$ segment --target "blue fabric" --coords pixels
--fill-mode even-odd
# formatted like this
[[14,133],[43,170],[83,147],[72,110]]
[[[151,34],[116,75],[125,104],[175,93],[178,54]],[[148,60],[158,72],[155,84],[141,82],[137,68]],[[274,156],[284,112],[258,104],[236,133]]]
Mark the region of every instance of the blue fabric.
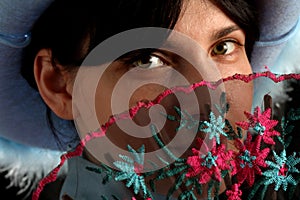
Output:
[[30,40],[30,31],[34,22],[53,0],[0,0],[0,172],[7,172],[6,176],[11,182],[9,186],[20,187],[19,193],[27,192],[31,192],[31,187],[35,187],[38,181],[58,164],[59,158],[63,151],[73,148],[78,142],[77,134],[71,123],[60,119],[52,113],[54,125],[55,129],[59,130],[58,134],[55,136],[47,123],[46,108],[38,92],[30,87],[20,73],[22,50],[23,47],[29,44]]
[[257,5],[260,16],[260,41],[255,44],[252,56],[251,57],[251,64],[254,72],[265,71],[264,66],[267,66],[272,70],[282,50],[285,46],[287,41],[294,35],[297,29],[297,25],[296,25],[300,15],[300,0],[256,0]]
[[68,176],[66,177],[64,185],[61,191],[61,196],[67,194],[73,199],[85,199],[92,200],[101,199],[101,195],[109,199],[112,199],[112,194],[121,199],[131,199],[132,195],[122,182],[117,182],[112,180],[104,186],[101,181],[104,179],[105,173],[101,174],[95,173],[97,172],[90,171],[85,168],[90,167],[97,169],[96,165],[80,157],[75,157],[69,160]]
[[25,47],[30,43],[31,35],[32,34],[20,34],[22,35],[14,34],[4,34],[0,33],[0,43],[5,44],[3,45],[9,46],[15,48],[21,48]]
[[[298,38],[294,38],[295,34],[300,31],[300,0],[256,0],[256,1],[260,15],[260,40],[254,46],[251,58],[251,63],[253,71],[256,72],[266,71],[265,65],[274,73],[295,73],[295,71],[287,70],[288,64],[291,61],[285,61],[286,57],[280,55],[284,53],[287,43],[291,40],[300,39]],[[273,99],[279,102],[285,101],[287,97],[285,94],[284,88],[282,83],[278,83],[275,85],[272,81],[261,78],[254,81],[254,89],[253,108],[257,106],[263,106],[263,96],[268,93],[268,94],[272,95]]]
[[[69,163],[68,174],[65,180],[63,187],[61,191],[60,200],[64,194],[68,194],[72,199],[84,200],[83,199],[91,200],[106,199],[104,198],[110,199],[114,199],[113,196],[114,196],[120,199],[130,199],[134,196],[132,192],[127,188],[123,182],[119,181],[111,180],[106,184],[102,184],[102,180],[105,179],[105,173],[100,174],[86,169],[88,167],[96,169],[99,167],[94,164],[80,157],[75,157],[71,159],[70,158]],[[167,198],[164,196],[153,192],[153,196],[155,200],[164,200]],[[174,198],[170,198],[170,200],[174,200]]]
[[54,129],[58,130],[56,136],[53,132],[48,123],[46,113],[46,108],[38,92],[31,88],[26,81],[20,74],[22,51],[22,47],[29,43],[30,39],[30,30],[34,22],[53,0],[25,0],[1,0],[0,3],[0,89],[0,135],[4,138],[27,145],[32,146],[57,150],[67,150],[75,147],[78,143],[78,139],[76,131],[71,122],[60,119],[52,113],[52,118],[54,125]]
[[[299,56],[300,46],[300,24],[298,19],[298,24],[288,36],[287,34],[287,38],[283,38],[284,43],[274,42],[263,42],[258,44],[256,48],[256,54],[265,53],[259,57],[265,57],[264,61],[268,63],[272,62],[272,66],[268,66],[272,72],[277,74],[296,73],[300,73],[300,60]],[[254,81],[254,90],[253,109],[257,106],[263,106],[263,98],[265,94],[270,94],[275,102],[281,103],[286,102],[290,97],[285,93],[290,89],[285,87],[285,83],[275,83],[269,79],[263,78],[259,78]],[[279,48],[278,56],[275,58],[269,57],[267,53],[268,52],[276,53],[276,48]],[[275,48],[275,52],[271,50]],[[267,70],[262,68],[259,70]],[[274,43],[270,45],[270,43]]]

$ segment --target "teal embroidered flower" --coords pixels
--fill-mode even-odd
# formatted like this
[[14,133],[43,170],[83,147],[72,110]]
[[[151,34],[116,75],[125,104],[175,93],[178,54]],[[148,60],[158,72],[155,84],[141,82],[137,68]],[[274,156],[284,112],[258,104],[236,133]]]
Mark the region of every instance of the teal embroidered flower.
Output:
[[144,160],[144,155],[145,149],[143,145],[138,151],[135,151],[132,147],[128,145],[128,149],[131,153],[133,155],[134,159],[131,158],[125,155],[119,155],[119,157],[124,161],[116,161],[113,163],[120,171],[116,173],[115,178],[116,181],[121,181],[126,180],[126,187],[133,187],[134,193],[138,194],[141,189],[145,197],[149,197],[150,193],[147,188],[144,177],[142,174],[143,170]]
[[211,166],[215,166],[215,167],[217,166],[216,161],[218,157],[217,155],[215,156],[213,156],[211,152],[207,152],[209,153],[206,155],[201,155],[201,157],[203,160],[202,164],[201,165],[210,169],[213,167]]
[[266,129],[266,127],[262,125],[258,122],[258,124],[257,122],[253,128],[254,131],[261,135],[263,135]]
[[184,128],[189,129],[187,130],[191,130],[193,129],[197,130],[199,126],[201,127],[202,122],[197,119],[194,118],[191,114],[184,110],[182,110],[179,108],[175,106],[174,108],[176,112],[179,117],[177,117],[173,115],[168,115],[164,113],[161,114],[165,115],[168,120],[172,121],[176,121],[180,123],[178,127],[177,126],[176,131],[179,131],[183,129]]
[[220,115],[217,119],[213,112],[211,112],[210,115],[209,120],[210,118],[210,122],[204,121],[204,126],[205,124],[206,128],[200,130],[206,133],[209,133],[209,139],[211,139],[215,138],[217,144],[220,144],[220,135],[227,137],[227,135],[225,131],[224,132],[225,123],[222,117]]
[[239,158],[243,161],[245,162],[240,163],[240,167],[243,168],[244,168],[248,165],[249,168],[252,168],[253,167],[253,163],[252,162],[256,160],[256,156],[251,156],[249,151],[247,150],[245,150],[244,154],[240,155]]
[[264,182],[265,185],[269,185],[273,183],[275,183],[275,191],[279,191],[277,190],[282,186],[285,192],[287,189],[288,184],[296,185],[297,183],[293,177],[292,177],[291,173],[299,173],[299,170],[294,166],[296,165],[300,162],[300,158],[295,158],[296,154],[292,155],[290,155],[287,159],[286,156],[286,152],[284,149],[279,156],[273,151],[275,162],[270,161],[266,161],[266,162],[272,169],[266,171],[262,174],[268,179]]

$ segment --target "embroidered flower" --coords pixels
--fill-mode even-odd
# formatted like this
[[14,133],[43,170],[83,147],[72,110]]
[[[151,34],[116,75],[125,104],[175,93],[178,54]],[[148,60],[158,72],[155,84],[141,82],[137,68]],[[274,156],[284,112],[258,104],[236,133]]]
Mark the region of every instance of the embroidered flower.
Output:
[[271,118],[271,110],[270,108],[265,111],[262,114],[259,107],[256,107],[253,116],[252,114],[245,111],[245,114],[248,119],[249,122],[237,122],[236,124],[246,130],[248,130],[251,128],[256,133],[261,136],[262,136],[263,140],[266,144],[269,144],[274,145],[275,143],[272,137],[273,136],[278,136],[281,134],[275,130],[274,131],[274,127],[277,125],[278,121],[269,119]]
[[[210,151],[208,150],[208,146],[204,143],[202,139],[198,138],[199,150],[194,148],[192,149],[194,156],[191,156],[187,158],[187,163],[190,167],[187,172],[186,176],[189,177],[199,176],[199,183],[202,184],[208,183],[211,179],[218,180],[216,181],[221,181],[221,171],[224,170],[228,170],[230,169],[229,160],[230,160],[232,155],[232,151],[226,151],[225,145],[221,145],[217,147],[216,148],[215,142],[213,145]],[[204,152],[201,151],[204,149]]]
[[300,162],[300,158],[296,158],[294,152],[294,155],[290,155],[287,159],[286,156],[286,152],[284,149],[279,156],[277,155],[275,151],[273,151],[275,162],[270,161],[266,161],[266,162],[272,169],[266,171],[262,174],[268,179],[264,182],[265,185],[269,185],[273,183],[275,183],[275,191],[279,191],[277,190],[282,186],[285,192],[287,189],[288,184],[296,185],[297,183],[293,177],[292,177],[291,173],[299,173],[299,170],[294,166],[296,165]]
[[238,183],[241,184],[246,180],[249,185],[252,186],[254,182],[255,178],[255,174],[260,175],[262,174],[260,167],[266,167],[268,166],[265,161],[265,160],[269,153],[270,149],[266,148],[262,150],[260,150],[260,143],[261,137],[256,137],[256,138],[252,143],[252,135],[248,132],[247,137],[243,145],[240,140],[236,140],[236,145],[240,151],[236,154],[235,158],[231,163],[233,167],[232,175],[236,175],[237,177]]
[[242,193],[242,192],[239,188],[240,185],[238,184],[234,184],[233,186],[232,184],[232,188],[231,190],[227,190],[226,193],[226,194],[228,198],[228,200],[243,200],[241,199]]
[[163,113],[164,117],[165,115],[167,119],[171,121],[176,121],[180,123],[178,127],[177,126],[176,131],[179,131],[183,129],[184,128],[189,129],[187,130],[191,130],[193,129],[197,130],[201,123],[198,119],[195,119],[193,115],[192,115],[186,111],[179,108],[175,106],[175,108],[174,106],[175,111],[179,117],[172,115],[168,115]]
[[227,137],[227,135],[225,131],[224,132],[225,123],[221,115],[217,119],[213,112],[211,112],[210,115],[209,120],[210,118],[210,122],[204,121],[204,126],[205,124],[206,128],[200,130],[202,131],[209,134],[209,139],[211,139],[215,138],[218,145],[219,143],[220,145],[220,135],[223,135]]
[[120,171],[116,173],[115,178],[116,181],[120,181],[127,180],[126,185],[126,187],[133,187],[135,195],[136,194],[137,194],[142,190],[145,197],[146,197],[150,194],[146,186],[145,182],[144,177],[142,174],[144,162],[144,154],[145,150],[143,145],[138,151],[138,152],[133,149],[132,147],[128,146],[129,151],[131,152],[134,158],[134,159],[131,158],[125,155],[119,155],[119,157],[124,161],[116,161],[113,163]]

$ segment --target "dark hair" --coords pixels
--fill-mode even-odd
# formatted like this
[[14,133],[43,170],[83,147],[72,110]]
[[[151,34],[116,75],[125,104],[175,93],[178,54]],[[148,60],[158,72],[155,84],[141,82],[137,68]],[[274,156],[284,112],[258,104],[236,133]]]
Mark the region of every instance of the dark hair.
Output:
[[[182,0],[127,0],[123,1],[119,0],[100,1],[94,0],[56,0],[51,5],[43,14],[35,24],[32,30],[32,39],[31,43],[24,51],[24,58],[21,73],[27,80],[32,87],[36,88],[35,81],[33,75],[33,63],[35,56],[40,49],[44,48],[48,48],[52,50],[53,64],[56,62],[64,66],[69,67],[79,66],[89,52],[102,41],[120,32],[131,29],[141,27],[160,27],[172,29],[176,23],[181,10]],[[87,42],[89,46],[84,46]]]
[[[141,27],[159,27],[172,29],[176,23],[183,8],[183,0],[112,0],[108,1],[86,0],[55,0],[47,10],[43,14],[35,24],[32,30],[32,40],[30,45],[24,51],[23,62],[21,73],[32,87],[36,89],[36,85],[33,74],[33,63],[35,56],[40,49],[47,48],[52,50],[53,64],[58,63],[64,66],[69,67],[80,66],[86,55],[96,46],[101,42],[109,37],[126,30]],[[250,0],[240,0],[236,1],[228,0],[209,0],[218,7],[239,26],[246,32],[246,47],[248,58],[252,50],[253,43],[258,38],[258,28],[255,14],[255,10]]]
[[[32,88],[37,89],[37,87],[33,73],[34,59],[39,50],[46,48],[52,50],[52,62],[54,67],[57,63],[63,66],[68,70],[80,66],[87,54],[96,46],[104,40],[120,32],[134,28],[148,26],[169,28],[173,28],[180,13],[181,7],[181,0],[111,0],[107,1],[97,0],[55,0],[40,17],[33,27],[31,32],[32,40],[28,47],[24,49],[21,73]],[[54,126],[52,118],[52,113],[49,107],[47,107],[47,120],[49,126],[53,132],[55,138],[58,133],[63,134]],[[57,140],[59,146],[63,146],[59,140]]]
[[258,15],[255,4],[255,1],[251,0],[212,0],[210,1],[218,7],[244,31],[246,35],[246,38],[245,47],[248,58],[250,61],[252,51],[253,49],[254,42],[258,40],[259,36]]

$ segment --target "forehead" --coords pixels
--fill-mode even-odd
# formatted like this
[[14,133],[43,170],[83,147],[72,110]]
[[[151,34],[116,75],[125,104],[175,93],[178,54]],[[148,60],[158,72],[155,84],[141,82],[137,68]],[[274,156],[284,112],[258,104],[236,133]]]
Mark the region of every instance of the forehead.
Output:
[[187,35],[191,37],[196,40],[200,41],[204,39],[207,40],[208,36],[212,35],[219,30],[225,27],[236,25],[231,19],[227,16],[217,7],[208,0],[187,0],[184,4],[184,8],[178,21],[174,29]]

